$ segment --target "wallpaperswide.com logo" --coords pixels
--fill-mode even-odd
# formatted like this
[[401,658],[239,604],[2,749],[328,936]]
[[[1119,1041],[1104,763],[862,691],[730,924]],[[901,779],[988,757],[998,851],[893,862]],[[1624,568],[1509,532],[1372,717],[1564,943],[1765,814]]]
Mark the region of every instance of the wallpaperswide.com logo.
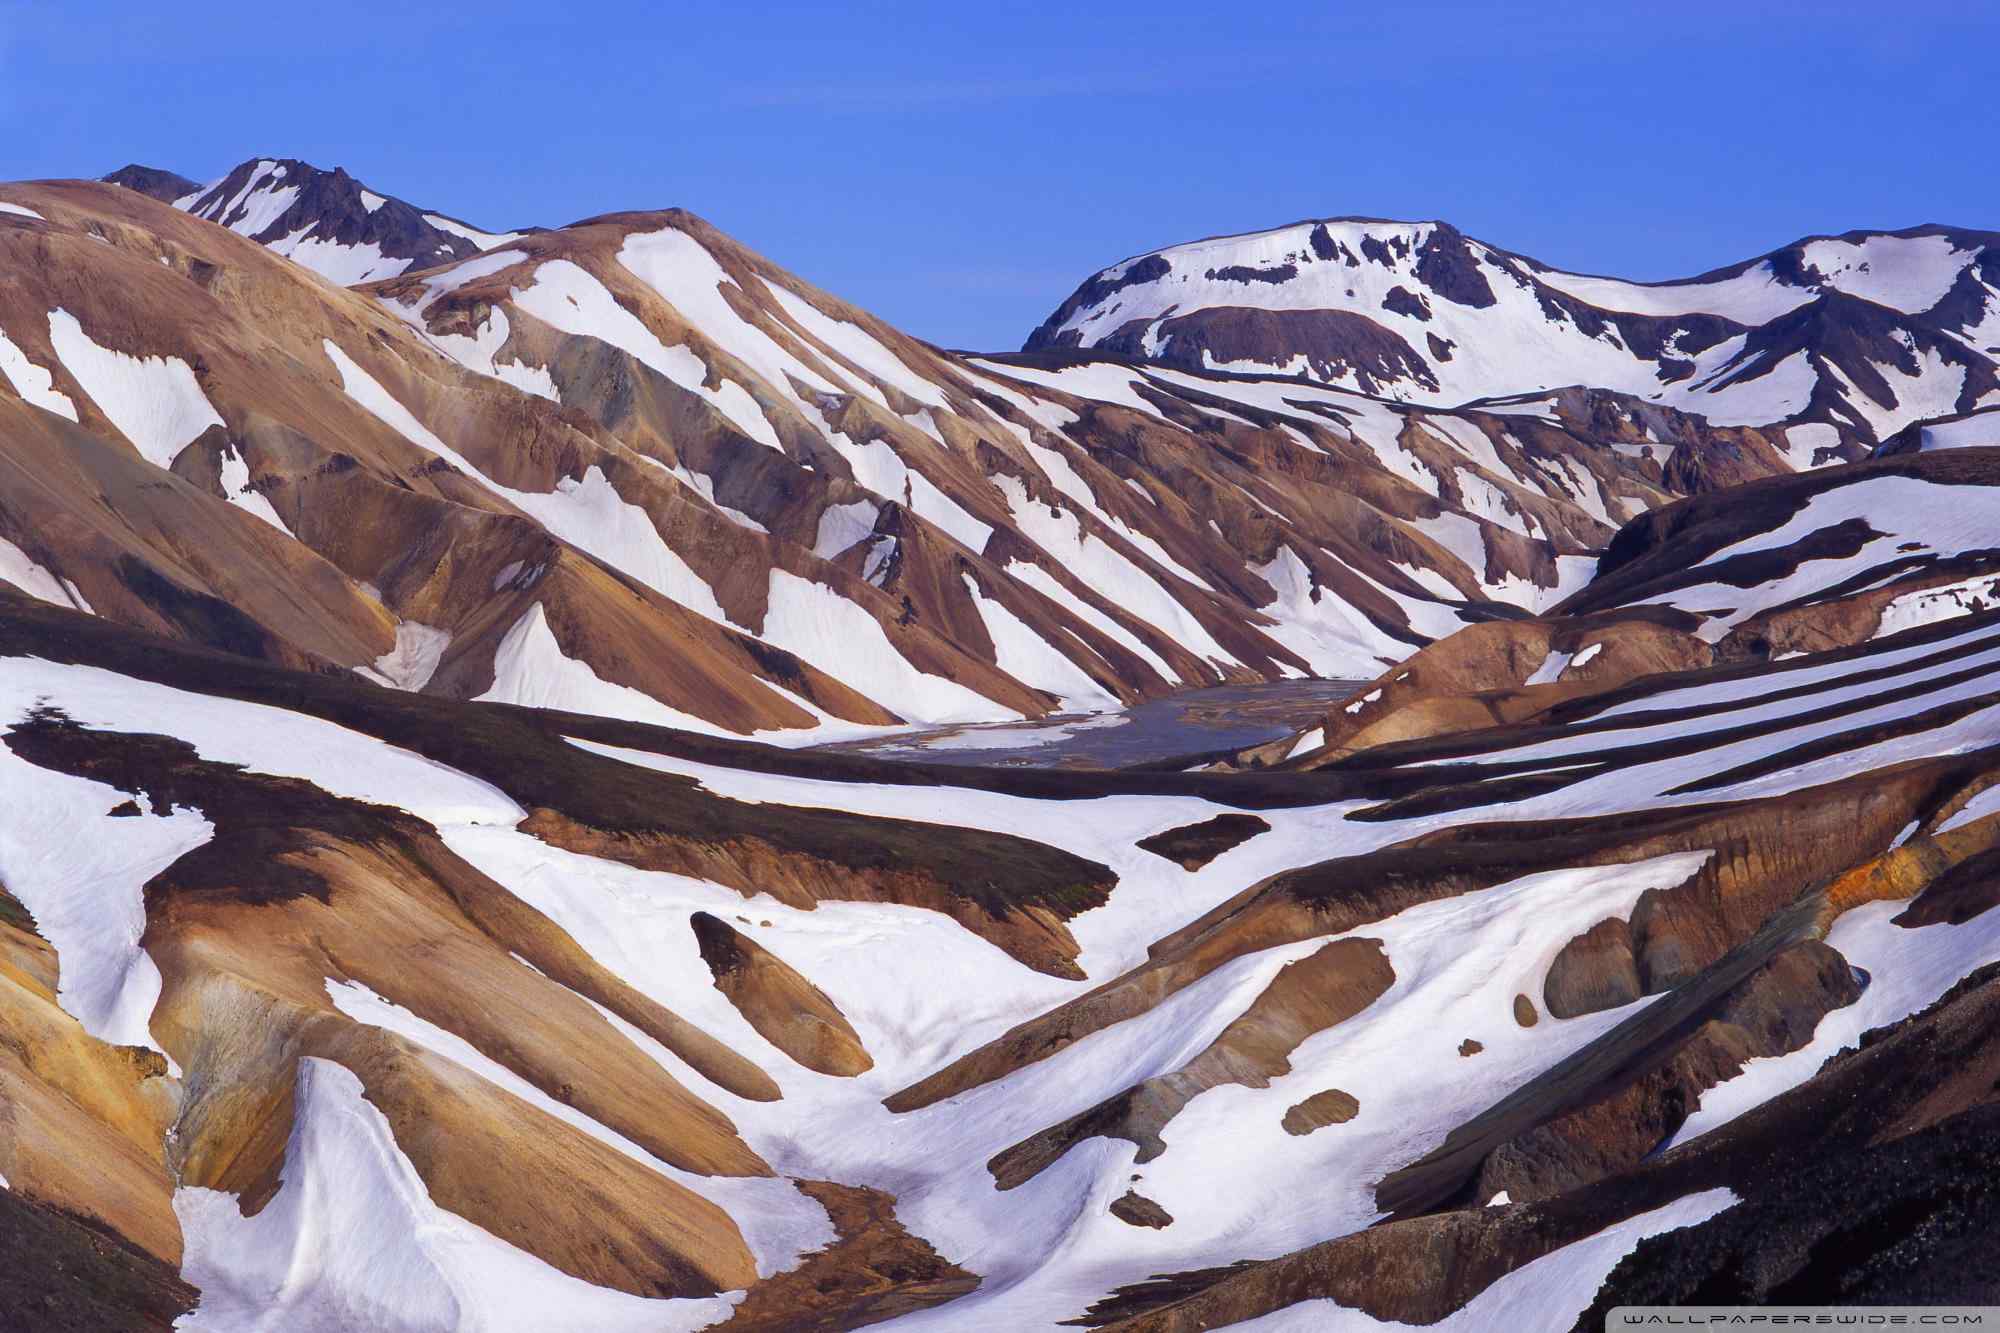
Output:
[[1621,1333],[1625,1330],[1824,1328],[1874,1329],[1990,1329],[2000,1333],[2000,1306],[1962,1307],[1829,1307],[1634,1306],[1613,1308],[1605,1322],[1606,1333]]

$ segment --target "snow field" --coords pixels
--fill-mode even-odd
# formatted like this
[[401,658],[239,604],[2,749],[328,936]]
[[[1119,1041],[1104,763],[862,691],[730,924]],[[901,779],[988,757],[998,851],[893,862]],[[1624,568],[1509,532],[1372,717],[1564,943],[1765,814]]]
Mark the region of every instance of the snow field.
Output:
[[681,1301],[647,1300],[577,1280],[433,1203],[381,1112],[365,1099],[359,1078],[339,1064],[314,1057],[299,1060],[293,1120],[279,1192],[255,1217],[243,1218],[235,1196],[210,1189],[181,1187],[173,1200],[187,1243],[182,1274],[202,1291],[200,1305],[175,1326],[190,1333],[435,1333],[538,1333],[555,1328],[607,1333],[676,1333],[726,1319],[734,1303],[727,1297]]

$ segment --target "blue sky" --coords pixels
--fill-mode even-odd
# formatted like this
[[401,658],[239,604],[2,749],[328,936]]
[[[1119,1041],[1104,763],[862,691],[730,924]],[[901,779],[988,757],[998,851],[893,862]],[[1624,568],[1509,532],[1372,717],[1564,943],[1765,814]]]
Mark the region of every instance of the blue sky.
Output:
[[99,174],[133,159],[207,180],[249,155],[284,155],[347,168],[375,187],[489,226],[563,222],[609,210],[685,205],[799,274],[922,336],[954,347],[1010,348],[1095,268],[1163,243],[1335,214],[1446,218],[1480,238],[1573,269],[1655,279],[1694,274],[1816,232],[1939,221],[2000,229],[1995,79],[2000,7],[1980,4],[1385,5],[1102,3],[1091,5],[836,5],[518,4],[489,0],[446,15],[433,5],[44,4],[0,0],[0,179]]

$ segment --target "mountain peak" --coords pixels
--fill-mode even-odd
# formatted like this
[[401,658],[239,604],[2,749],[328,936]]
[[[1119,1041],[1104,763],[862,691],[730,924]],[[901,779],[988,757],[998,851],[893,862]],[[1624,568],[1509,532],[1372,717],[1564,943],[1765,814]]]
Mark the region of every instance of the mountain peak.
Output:
[[[1896,389],[1875,367],[1891,364],[1910,377],[1932,364],[1969,368],[1953,392],[1961,398],[1994,381],[1987,328],[2000,326],[2000,235],[1932,226],[1814,237],[1694,278],[1648,283],[1568,272],[1468,236],[1448,222],[1328,218],[1174,245],[1121,261],[1088,278],[1026,341],[1027,351],[1073,346],[1191,370],[1286,375],[1437,407],[1500,399],[1574,383],[1594,385],[1706,416],[1714,425],[1797,424],[1813,449],[1857,456],[1919,417],[1969,408],[1973,401],[1945,401],[1952,374],[1927,375],[1927,387]],[[1772,335],[1781,320],[1820,302],[1808,344]]]
[[171,203],[201,189],[198,183],[171,171],[135,163],[131,163],[100,178],[105,182],[122,186],[165,202]]
[[[247,160],[205,187],[151,168],[129,167],[109,177],[253,239],[342,285],[354,286],[470,257],[518,238],[523,232],[494,233],[369,188],[341,166],[325,170],[299,159],[262,157]],[[166,177],[189,188],[172,196],[162,193]]]

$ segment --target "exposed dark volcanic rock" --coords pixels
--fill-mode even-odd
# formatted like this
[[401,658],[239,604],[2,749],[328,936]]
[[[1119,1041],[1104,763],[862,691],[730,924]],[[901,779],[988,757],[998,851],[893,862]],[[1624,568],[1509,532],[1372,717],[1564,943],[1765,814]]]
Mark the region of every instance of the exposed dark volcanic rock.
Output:
[[1171,1225],[1173,1218],[1155,1202],[1133,1191],[1128,1191],[1110,1204],[1110,1213],[1132,1226],[1154,1229],[1162,1229]]
[[1983,1269],[1962,1266],[1986,1233],[1991,1200],[1992,1080],[2000,1071],[2000,983],[1970,979],[1923,1014],[1904,1019],[1861,1050],[1833,1060],[1821,1075],[1726,1126],[1627,1173],[1527,1207],[1467,1210],[1385,1224],[1287,1256],[1157,1285],[1157,1300],[1134,1288],[1126,1299],[1097,1306],[1086,1322],[1138,1333],[1174,1333],[1218,1326],[1324,1296],[1385,1319],[1430,1323],[1461,1307],[1501,1276],[1609,1224],[1702,1190],[1727,1185],[1752,1207],[1769,1198],[1775,1211],[1728,1221],[1747,1204],[1639,1250],[1575,1327],[1588,1330],[1609,1306],[1651,1297],[1706,1303],[1806,1274],[1813,1280],[1789,1290],[1793,1301],[1863,1300],[1845,1292],[1874,1291],[1882,1301],[1977,1302],[1988,1289]]
[[1777,1177],[1771,1190],[1698,1226],[1646,1240],[1613,1271],[1597,1299],[1573,1327],[1579,1332],[1597,1328],[1610,1309],[1619,1305],[1699,1304],[1892,1306],[1990,1304],[2000,1299],[2000,1279],[1988,1261],[1993,1236],[2000,1227],[2000,1105],[1986,1105],[1911,1135],[1832,1158],[1808,1159]]
[[[1613,1272],[1575,1328],[1584,1329],[1614,1305],[1668,1303],[1787,1304],[1980,1304],[2000,1296],[1991,1267],[1981,1259],[2000,1220],[1999,1102],[1975,1088],[1954,1095],[1917,1121],[1888,1124],[1873,1138],[1845,1132],[1840,1151],[1805,1155],[1785,1170],[1760,1178],[1744,1203],[1701,1225],[1642,1242]],[[1965,1022],[1990,1021],[1997,971],[1990,966],[1969,975],[1926,1012],[1864,1039],[1863,1050],[1838,1057],[1832,1068],[1842,1072],[1865,1064],[1872,1047],[1906,1050],[1913,1038],[1931,1037],[1940,1047],[1964,1049]],[[1996,1072],[1989,1031],[1984,1045],[1968,1073]]]
[[1543,1000],[1552,1017],[1565,1019],[1621,1006],[1637,999],[1644,993],[1627,920],[1610,917],[1566,945],[1551,965],[1544,987]]
[[1242,814],[1222,814],[1200,823],[1177,828],[1139,840],[1136,845],[1192,871],[1197,870],[1217,857],[1259,834],[1269,831],[1270,825],[1258,816]]
[[758,1283],[719,1327],[749,1333],[788,1333],[808,1320],[820,1327],[847,1329],[864,1327],[952,1301],[976,1289],[982,1279],[937,1253],[928,1243],[908,1232],[895,1218],[892,1197],[878,1190],[817,1181],[798,1181],[799,1191],[824,1206],[838,1236],[832,1244],[805,1256],[799,1266]]
[[202,193],[202,188],[198,183],[170,171],[134,164],[130,164],[103,177],[106,182],[134,190],[166,203],[173,203],[177,200]]
[[1470,308],[1485,308],[1495,304],[1496,298],[1485,276],[1481,271],[1467,238],[1447,225],[1440,225],[1432,231],[1418,250],[1414,274],[1424,286],[1444,299]]
[[99,1333],[103,1330],[168,1330],[197,1303],[199,1292],[177,1276],[172,1265],[144,1252],[117,1235],[53,1207],[33,1202],[8,1189],[0,1189],[0,1237],[4,1237],[9,1262],[0,1267],[0,1322],[11,1328],[49,1333]]
[[2000,905],[2000,849],[1990,849],[1978,853],[1951,867],[1928,884],[1905,911],[1896,918],[1897,924],[1913,928],[1941,923],[1960,925]]
[[[1988,609],[2000,552],[1975,521],[1944,527],[1929,521],[1925,501],[1964,500],[1972,509],[1992,502],[2000,452],[1974,449],[1898,456],[1794,479],[1819,484],[1799,489],[1761,485],[1745,489],[1731,515],[1697,507],[1668,521],[1688,539],[1670,556],[1642,553],[1636,540],[1605,578],[1573,599],[1577,609],[1605,613],[1637,601],[1678,606],[1710,622],[1702,631],[1723,659],[1763,659],[1834,650],[1919,625]],[[1793,590],[1820,561],[1840,574],[1804,591]],[[1817,526],[1805,515],[1808,508],[1827,515]],[[1713,557],[1713,543],[1726,544],[1730,554]],[[1775,532],[1785,523],[1812,531]],[[1643,539],[1643,522],[1626,530]]]
[[368,189],[341,168],[324,170],[295,159],[256,159],[242,163],[220,179],[204,187],[150,168],[128,167],[103,179],[137,190],[263,243],[342,285],[354,285],[481,254],[519,235],[489,233]]
[[1810,940],[1785,948],[1723,996],[1713,1010],[1675,1050],[1621,1076],[1630,1082],[1605,1082],[1600,1100],[1563,1114],[1496,1147],[1481,1169],[1473,1197],[1488,1198],[1503,1191],[1516,1203],[1555,1195],[1630,1167],[1673,1137],[1708,1088],[1738,1074],[1747,1060],[1781,1055],[1805,1045],[1823,1014],[1857,1000],[1862,989],[1846,959],[1820,942]]
[[[1363,393],[1386,392],[1391,386],[1408,380],[1431,387],[1436,381],[1411,343],[1361,313],[1338,311],[1272,311],[1240,306],[1221,306],[1198,316],[1167,316],[1159,322],[1157,333],[1172,349],[1171,355],[1154,358],[1181,369],[1240,368],[1266,364],[1289,370],[1295,357],[1317,378],[1332,381],[1350,380]],[[1100,350],[1124,356],[1141,356],[1149,326],[1130,324],[1102,341]]]

